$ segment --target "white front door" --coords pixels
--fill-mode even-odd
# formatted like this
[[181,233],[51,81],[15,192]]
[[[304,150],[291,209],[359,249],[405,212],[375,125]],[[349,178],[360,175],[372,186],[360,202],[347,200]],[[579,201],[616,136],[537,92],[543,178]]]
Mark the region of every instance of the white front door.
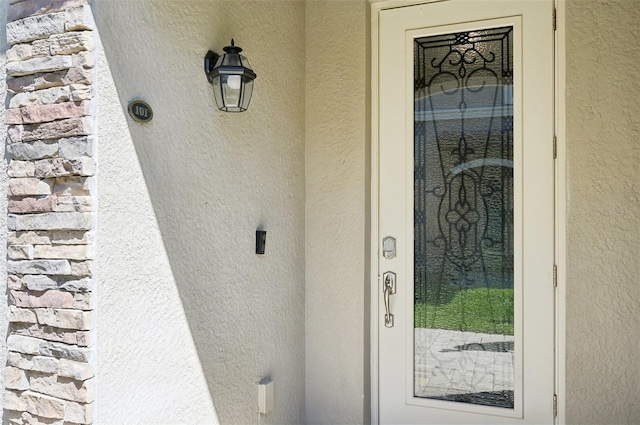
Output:
[[380,424],[552,424],[554,420],[554,291],[553,26],[553,1],[446,0],[405,7],[379,7],[373,20],[378,22],[378,183],[378,306],[378,418]]

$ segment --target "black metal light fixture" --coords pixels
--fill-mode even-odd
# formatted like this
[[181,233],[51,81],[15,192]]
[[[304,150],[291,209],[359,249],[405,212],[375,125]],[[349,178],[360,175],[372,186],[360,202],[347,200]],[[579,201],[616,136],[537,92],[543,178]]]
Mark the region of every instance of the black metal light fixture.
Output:
[[211,51],[207,52],[204,63],[205,73],[209,82],[213,84],[213,90],[217,105],[220,110],[228,112],[242,112],[247,110],[252,95],[254,78],[256,78],[256,74],[252,69],[246,57],[239,53],[243,50],[234,44],[233,38],[230,46],[224,47],[225,54],[221,56]]

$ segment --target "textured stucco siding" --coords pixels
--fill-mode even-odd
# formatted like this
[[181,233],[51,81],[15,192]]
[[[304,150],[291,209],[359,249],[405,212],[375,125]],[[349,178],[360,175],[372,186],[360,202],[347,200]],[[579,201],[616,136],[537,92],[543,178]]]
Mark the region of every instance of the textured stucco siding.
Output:
[[96,140],[99,146],[100,172],[98,181],[100,213],[98,220],[99,310],[97,325],[98,344],[97,365],[97,421],[108,424],[131,422],[161,423],[165,420],[218,423],[181,301],[145,179],[129,130],[104,53],[100,50],[98,63],[99,75],[99,132]]
[[[123,1],[95,0],[94,13],[104,49],[99,66],[99,266],[97,419],[102,424],[143,423],[301,424],[304,418],[304,34],[305,12],[303,1]],[[222,113],[216,109],[212,89],[203,72],[203,58],[209,48],[221,53],[233,36],[258,74],[249,111],[241,114]],[[267,417],[258,414],[258,381],[272,377],[275,387],[275,408]],[[147,101],[155,109],[153,122],[143,125],[134,123],[124,110],[134,97]],[[266,255],[255,255],[255,229],[267,230]]]
[[306,157],[306,424],[364,424],[369,390],[365,383],[368,376],[365,359],[368,354],[368,324],[365,319],[366,257],[367,216],[366,193],[369,187],[366,174],[368,110],[366,106],[368,85],[367,3],[359,0],[343,1],[307,1]]
[[633,0],[619,1],[569,1],[567,5],[566,49],[567,89],[566,95],[567,135],[567,232],[566,369],[567,424],[640,424],[640,225],[640,70],[640,3]]

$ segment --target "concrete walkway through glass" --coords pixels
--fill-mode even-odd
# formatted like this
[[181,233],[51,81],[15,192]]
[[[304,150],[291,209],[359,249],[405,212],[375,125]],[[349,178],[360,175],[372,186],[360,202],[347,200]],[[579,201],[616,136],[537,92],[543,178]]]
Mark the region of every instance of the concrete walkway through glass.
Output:
[[509,335],[501,335],[433,329],[417,328],[415,332],[415,396],[512,408],[513,406],[514,376],[514,337]]

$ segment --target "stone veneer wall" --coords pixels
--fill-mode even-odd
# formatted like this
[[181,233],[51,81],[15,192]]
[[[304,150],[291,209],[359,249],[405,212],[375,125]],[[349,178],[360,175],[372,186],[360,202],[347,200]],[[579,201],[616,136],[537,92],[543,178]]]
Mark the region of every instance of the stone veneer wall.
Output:
[[94,184],[95,164],[93,156],[91,105],[93,72],[93,20],[86,0],[9,0],[6,37],[11,48],[7,51],[7,103],[5,117],[7,128],[6,149],[9,160],[8,244],[9,333],[7,339],[8,354],[5,381],[4,418],[11,424],[88,424],[92,422],[94,375],[92,364],[93,272]]

